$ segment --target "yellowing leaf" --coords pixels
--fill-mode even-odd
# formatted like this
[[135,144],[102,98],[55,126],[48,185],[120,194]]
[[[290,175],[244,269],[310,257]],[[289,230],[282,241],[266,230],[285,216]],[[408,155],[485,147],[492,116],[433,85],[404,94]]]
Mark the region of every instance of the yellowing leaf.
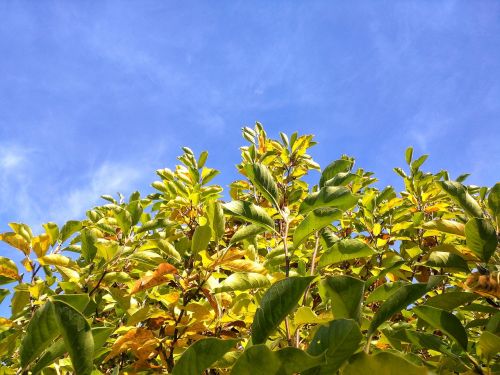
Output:
[[21,250],[25,255],[29,255],[30,251],[30,243],[23,238],[23,236],[13,232],[8,232],[0,234],[0,239],[16,249]]
[[268,272],[261,264],[245,259],[237,259],[226,262],[223,262],[221,265],[222,268],[238,272],[251,272],[265,274]]
[[29,258],[24,258],[21,262],[21,263],[25,268],[28,272],[32,272],[33,270],[32,264]]
[[154,272],[150,275],[145,276],[140,279],[136,281],[131,291],[131,295],[144,290],[168,282],[170,279],[164,275],[177,273],[177,269],[172,265],[168,263],[161,263]]
[[124,352],[130,350],[139,361],[140,363],[148,361],[147,360],[155,350],[158,344],[158,339],[154,337],[152,332],[143,328],[132,328],[125,334],[117,339],[113,345],[111,351],[104,360],[104,363],[111,359]]
[[43,256],[37,259],[42,266],[47,265],[60,266],[70,268],[78,268],[77,264],[74,261],[67,257],[59,254],[48,254],[50,255]]
[[50,246],[50,236],[47,234],[42,234],[38,236],[37,236],[32,239],[32,246],[33,250],[37,256],[38,258],[43,257],[46,253]]

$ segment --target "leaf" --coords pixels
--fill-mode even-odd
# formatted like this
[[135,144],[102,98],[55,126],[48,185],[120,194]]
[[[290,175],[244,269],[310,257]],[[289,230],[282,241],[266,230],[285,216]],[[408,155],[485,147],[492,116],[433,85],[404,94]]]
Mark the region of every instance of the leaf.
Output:
[[53,303],[59,328],[62,334],[65,344],[70,356],[75,374],[80,375],[91,374],[93,367],[94,342],[90,326],[82,314],[71,306],[63,302],[55,300]]
[[412,160],[413,151],[413,147],[408,147],[405,152],[405,160],[409,166]]
[[217,201],[212,203],[208,205],[208,214],[211,228],[214,233],[216,239],[220,239],[224,236],[225,232],[225,222],[223,210],[221,202]]
[[158,248],[162,251],[164,255],[173,259],[178,262],[181,262],[182,258],[181,256],[174,246],[169,241],[165,240],[158,240],[157,244]]
[[382,303],[372,320],[368,330],[368,336],[373,335],[379,326],[398,312],[423,296],[428,292],[428,285],[424,283],[418,283],[414,284],[408,284],[400,287]]
[[65,242],[71,235],[78,231],[82,229],[82,223],[79,221],[70,220],[64,224],[61,230],[60,235],[61,242]]
[[283,319],[294,309],[305,290],[315,277],[290,277],[277,282],[268,289],[262,298],[260,305],[255,314],[252,326],[252,340],[253,344],[257,344],[264,343],[272,332],[275,331]]
[[38,258],[39,263],[43,266],[47,265],[60,266],[71,268],[78,268],[78,266],[76,262],[69,258],[60,254],[49,254]]
[[[36,374],[46,367],[53,363],[56,359],[62,356],[67,352],[65,343],[62,338],[56,341],[47,349],[36,363],[31,370],[33,374]],[[92,334],[94,341],[94,354],[99,349],[103,347],[108,337],[113,333],[114,329],[113,327],[96,327],[92,329]]]
[[462,257],[457,254],[446,252],[434,251],[429,254],[428,260],[424,264],[429,267],[449,268],[453,268],[461,270],[469,273],[469,268],[466,261]]
[[257,235],[265,231],[265,227],[264,229],[261,225],[253,224],[249,224],[251,225],[242,226],[235,232],[230,241],[230,245],[235,244],[244,240],[255,237]]
[[338,208],[342,210],[347,210],[353,208],[356,204],[359,198],[358,196],[352,194],[350,190],[343,186],[328,186],[322,188],[317,192],[309,194],[303,201],[298,213],[305,214],[318,208],[331,207]]
[[197,226],[194,232],[191,244],[191,250],[193,254],[197,254],[199,251],[206,250],[210,241],[212,233],[211,228],[207,225],[200,225],[202,226]]
[[359,322],[360,318],[362,301],[363,299],[365,285],[364,281],[354,277],[345,275],[339,275],[335,276],[328,276],[322,280],[321,285],[325,288],[327,296],[331,298],[332,304],[332,311],[335,319],[345,318],[352,319]]
[[213,289],[213,293],[218,293],[232,291],[241,291],[251,289],[256,289],[266,287],[270,285],[270,282],[267,277],[258,273],[233,273],[226,279],[217,287]]
[[138,360],[138,364],[145,363],[151,354],[158,347],[158,339],[154,336],[152,331],[144,328],[139,328],[133,327],[127,331],[124,335],[117,338],[113,344],[111,350],[103,361],[106,362],[124,352],[130,350]]
[[320,356],[314,357],[299,349],[291,347],[287,347],[276,351],[273,351],[264,344],[249,346],[240,356],[234,365],[230,375],[255,375],[259,374],[272,375],[290,375],[303,372],[308,369],[316,366],[324,362],[324,356]]
[[343,371],[343,375],[377,374],[390,375],[427,375],[429,370],[424,366],[418,366],[395,354],[388,352],[379,352],[373,355],[369,355],[364,352],[361,352],[352,357],[348,364]]
[[469,216],[478,218],[483,217],[483,213],[480,206],[474,199],[467,191],[464,186],[460,183],[455,181],[438,181],[438,184],[441,188],[444,191],[460,206],[464,209]]
[[26,333],[21,343],[19,351],[21,367],[25,368],[39,356],[51,343],[60,333],[60,331],[53,303],[49,301],[37,310],[29,322],[26,331]]
[[[89,262],[93,260],[97,252],[96,241],[97,243],[97,235],[98,231],[93,229],[85,228],[80,231],[81,245],[81,251],[84,258]],[[64,226],[63,229],[64,231]]]
[[334,161],[327,166],[322,172],[320,179],[319,186],[322,188],[325,184],[325,182],[331,179],[340,173],[350,171],[353,165],[353,161],[346,159],[340,159],[335,161]]
[[468,340],[466,331],[456,316],[444,310],[429,306],[423,305],[415,307],[411,310],[421,319],[425,321],[433,327],[440,330],[452,338],[465,350],[467,350],[467,344]]
[[279,208],[279,191],[276,183],[271,172],[265,165],[258,163],[248,164],[245,169],[248,177],[252,183],[261,194],[271,203],[277,208]]
[[452,234],[464,237],[465,235],[465,228],[464,224],[455,221],[449,220],[440,219],[436,219],[422,224],[422,228],[428,230],[435,230],[441,232]]
[[345,186],[359,178],[359,176],[355,174],[347,172],[341,172],[336,175],[330,179],[326,181],[325,180],[324,186]]
[[350,358],[359,348],[362,337],[359,326],[354,320],[346,319],[335,320],[330,322],[328,326],[325,325],[320,327],[312,340],[307,352],[312,355],[317,356],[324,353],[326,358],[326,364],[316,367],[305,372],[304,375],[335,374],[346,360]]
[[491,189],[488,196],[488,205],[497,221],[500,225],[500,182],[497,182]]
[[48,250],[50,246],[50,236],[47,234],[43,234],[32,238],[32,246],[33,250],[37,256],[39,258],[45,255]]
[[50,240],[50,245],[53,246],[57,241],[59,237],[59,229],[56,223],[50,222],[43,224],[42,225],[46,232],[49,236]]
[[94,244],[97,250],[96,255],[102,258],[106,261],[110,261],[117,254],[119,250],[119,245],[117,241],[99,238]]
[[488,331],[484,331],[481,335],[479,342],[479,346],[481,350],[481,354],[485,357],[489,359],[494,357],[500,350],[500,337]]
[[54,301],[58,301],[63,302],[69,305],[73,308],[82,313],[90,301],[89,294],[62,294],[60,295],[55,295],[50,298]]
[[383,301],[389,298],[393,294],[402,286],[406,285],[406,283],[402,281],[398,281],[394,282],[387,282],[383,284],[378,287],[367,297],[366,304],[376,302]]
[[0,284],[3,284],[22,279],[18,272],[18,268],[14,261],[8,258],[0,256]]
[[293,236],[293,242],[294,248],[297,248],[308,236],[314,232],[318,231],[325,227],[334,221],[339,219],[342,217],[342,213],[339,209],[327,208],[321,208],[312,211],[308,213],[306,217],[300,223],[295,230]]
[[471,302],[478,298],[477,294],[464,292],[453,291],[451,292],[446,292],[432,297],[426,300],[425,305],[434,307],[449,311],[452,311],[458,307]]
[[333,246],[326,250],[319,260],[318,267],[324,267],[333,264],[348,260],[360,258],[371,257],[375,252],[372,248],[363,242],[357,239],[342,239],[342,240],[335,242]]
[[0,234],[0,240],[5,242],[11,246],[17,249],[22,251],[25,255],[29,255],[30,251],[30,243],[25,240],[22,236],[16,233],[12,232],[8,232]]
[[497,239],[495,229],[486,219],[472,218],[467,223],[465,226],[466,243],[468,248],[477,256],[485,262],[487,262],[494,253],[497,245]]
[[250,272],[263,274],[267,273],[267,271],[262,264],[247,259],[243,259],[225,260],[225,258],[222,262],[218,263],[222,268],[237,272]]
[[140,279],[136,281],[130,293],[130,294],[134,294],[161,284],[168,282],[170,279],[164,275],[177,273],[177,269],[172,265],[168,263],[161,263],[151,275],[145,275]]
[[223,205],[224,210],[229,214],[253,223],[256,224],[261,225],[273,231],[274,231],[274,223],[273,219],[269,216],[264,208],[255,205],[249,202],[243,201],[233,201]]
[[410,166],[412,170],[412,171],[416,172],[425,161],[427,160],[428,156],[427,154],[424,154],[417,159],[412,162],[411,162]]
[[200,375],[208,368],[223,356],[227,352],[237,344],[238,340],[223,340],[215,338],[206,338],[196,342],[189,347],[178,360],[172,372],[173,375]]

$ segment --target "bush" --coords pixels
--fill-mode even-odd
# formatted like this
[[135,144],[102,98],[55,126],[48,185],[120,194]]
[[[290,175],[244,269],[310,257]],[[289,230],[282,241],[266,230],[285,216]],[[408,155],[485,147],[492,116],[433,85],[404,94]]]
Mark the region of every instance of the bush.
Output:
[[[4,373],[102,373],[245,374],[365,374],[488,373],[497,371],[500,344],[498,228],[500,219],[500,183],[491,188],[462,185],[467,175],[451,180],[446,170],[433,175],[420,170],[428,155],[413,158],[411,147],[406,152],[407,170],[394,169],[404,179],[405,191],[398,195],[391,186],[381,190],[371,187],[376,180],[372,173],[354,167],[354,158],[343,156],[323,169],[318,185],[310,187],[304,178],[310,171],[321,169],[306,152],[315,144],[311,135],[281,134],[281,140],[269,139],[261,125],[243,129],[243,136],[250,144],[242,148],[242,161],[237,167],[243,178],[230,184],[231,202],[221,202],[222,187],[209,183],[219,172],[206,166],[207,152],[197,157],[186,147],[175,170],[157,170],[160,179],[151,185],[158,191],[143,198],[137,191],[128,198],[103,196],[108,203],[89,210],[85,220],[68,222],[60,229],[55,223],[44,224],[45,233],[35,236],[26,224],[11,223],[12,232],[0,234],[0,239],[24,253],[22,276],[13,260],[0,257],[0,282],[13,284],[12,317],[0,319],[0,355]],[[2,300],[10,289],[1,289]]]

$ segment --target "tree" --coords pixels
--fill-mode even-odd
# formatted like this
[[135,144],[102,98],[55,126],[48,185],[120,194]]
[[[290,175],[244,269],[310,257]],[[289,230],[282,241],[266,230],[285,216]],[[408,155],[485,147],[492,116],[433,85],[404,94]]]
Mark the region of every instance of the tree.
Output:
[[[11,259],[0,257],[0,281],[5,285],[13,283],[12,316],[0,319],[0,356],[4,373],[140,373],[167,372],[175,374],[227,373],[238,374],[357,374],[369,371],[382,374],[481,373],[499,372],[500,333],[498,247],[500,212],[500,182],[491,188],[463,185],[466,174],[453,181],[445,170],[433,175],[420,170],[428,155],[414,159],[411,147],[406,152],[407,170],[394,169],[404,179],[405,191],[399,194],[391,187],[380,190],[372,186],[376,180],[372,173],[354,167],[354,159],[345,155],[322,170],[319,183],[311,187],[304,179],[309,171],[321,169],[306,152],[315,144],[311,135],[281,134],[279,140],[270,139],[259,123],[242,131],[247,142],[238,169],[243,178],[230,184],[231,202],[221,202],[222,187],[209,184],[219,172],[206,166],[207,151],[198,156],[185,147],[177,168],[157,170],[160,179],[151,184],[158,192],[143,197],[137,191],[128,198],[103,196],[107,203],[89,210],[84,221],[68,221],[61,229],[55,223],[45,223],[43,233],[35,236],[26,224],[10,223],[13,232],[0,234],[0,239],[24,253],[23,275]],[[3,299],[10,289],[1,289]]]

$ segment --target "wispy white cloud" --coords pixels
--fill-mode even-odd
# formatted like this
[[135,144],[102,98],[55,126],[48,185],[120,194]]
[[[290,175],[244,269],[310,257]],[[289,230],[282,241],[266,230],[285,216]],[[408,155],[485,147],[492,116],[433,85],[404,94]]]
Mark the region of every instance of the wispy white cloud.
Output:
[[[84,171],[82,175],[77,177],[73,175],[59,181],[54,180],[55,176],[51,176],[43,171],[48,168],[41,160],[36,158],[40,154],[35,150],[25,153],[20,146],[12,145],[8,147],[0,147],[0,216],[7,221],[17,221],[26,223],[39,230],[41,224],[48,221],[53,221],[61,224],[70,219],[80,219],[84,217],[86,211],[101,201],[100,196],[104,194],[128,193],[140,187],[152,170],[152,166],[133,162],[117,162],[105,161],[93,168]],[[69,177],[77,181],[71,182]]]

